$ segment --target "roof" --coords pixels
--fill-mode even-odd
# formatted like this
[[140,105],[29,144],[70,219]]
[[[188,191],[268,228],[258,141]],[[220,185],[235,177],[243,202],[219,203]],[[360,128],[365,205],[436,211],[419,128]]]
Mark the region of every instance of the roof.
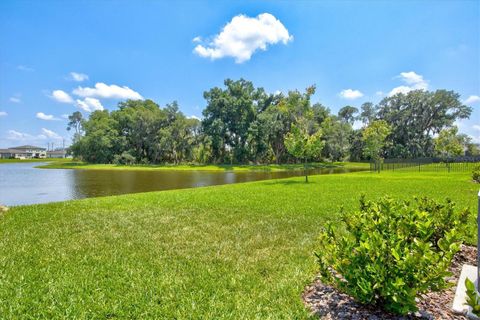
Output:
[[46,150],[46,148],[38,147],[39,146],[27,145],[22,145],[24,146],[13,147],[9,149],[26,150]]
[[0,153],[4,153],[17,154],[26,154],[26,152],[22,150],[15,149],[11,149],[12,148],[8,149],[0,149]]

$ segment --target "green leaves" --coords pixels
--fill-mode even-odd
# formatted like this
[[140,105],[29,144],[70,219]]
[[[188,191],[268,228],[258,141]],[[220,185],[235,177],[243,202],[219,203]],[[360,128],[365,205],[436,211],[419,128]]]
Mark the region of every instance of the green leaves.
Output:
[[467,295],[466,302],[467,305],[472,308],[472,313],[476,315],[476,316],[480,316],[480,301],[479,294],[476,289],[474,284],[470,279],[466,278],[465,280],[466,292]]
[[360,210],[350,214],[341,213],[345,228],[333,228],[330,224],[321,233],[319,239],[319,249],[316,255],[322,279],[356,298],[360,303],[377,304],[394,313],[405,314],[416,309],[415,299],[418,294],[433,290],[439,290],[446,286],[445,277],[450,274],[447,270],[455,253],[459,250],[459,230],[466,221],[469,212],[455,209],[455,205],[450,201],[443,204],[424,198],[416,198],[414,202],[396,201],[387,197],[376,202],[366,201],[363,196],[360,201]]

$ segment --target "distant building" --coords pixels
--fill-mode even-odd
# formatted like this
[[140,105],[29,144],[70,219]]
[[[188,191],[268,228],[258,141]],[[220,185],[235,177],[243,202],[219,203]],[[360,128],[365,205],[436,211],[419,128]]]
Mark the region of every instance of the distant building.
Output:
[[14,158],[21,159],[25,159],[27,158],[27,154],[25,151],[14,149],[0,149],[0,158],[5,159]]
[[66,150],[57,150],[53,151],[47,151],[47,158],[65,158],[67,157]]
[[46,158],[47,155],[46,148],[39,147],[30,145],[24,145],[22,146],[14,147],[7,149],[2,149],[1,156],[3,158],[16,158],[20,159],[31,158]]

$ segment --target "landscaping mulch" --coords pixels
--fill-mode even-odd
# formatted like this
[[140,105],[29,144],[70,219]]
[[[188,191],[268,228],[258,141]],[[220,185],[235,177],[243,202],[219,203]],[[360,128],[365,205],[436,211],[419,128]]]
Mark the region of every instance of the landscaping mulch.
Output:
[[468,319],[465,316],[456,314],[451,311],[457,283],[463,264],[476,265],[477,250],[475,247],[463,245],[461,249],[455,256],[450,269],[453,275],[446,280],[454,285],[440,292],[433,292],[425,294],[418,298],[417,304],[419,311],[414,314],[406,316],[397,316],[377,308],[360,304],[356,302],[349,295],[339,292],[334,288],[324,284],[318,279],[305,289],[302,297],[305,304],[313,313],[323,319],[352,319],[359,320],[363,319],[374,320],[387,319],[385,320],[422,319],[440,319],[444,320],[457,319]]

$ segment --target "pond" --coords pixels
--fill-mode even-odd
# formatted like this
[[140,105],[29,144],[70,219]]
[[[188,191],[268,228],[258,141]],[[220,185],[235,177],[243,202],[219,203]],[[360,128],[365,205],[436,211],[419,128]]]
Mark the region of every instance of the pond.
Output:
[[[302,175],[302,171],[285,171],[279,172],[257,171],[242,172],[224,171],[169,171],[161,170],[157,171],[125,170],[83,170],[61,169],[39,169],[34,167],[44,164],[37,162],[15,163],[0,164],[0,204],[10,206],[53,202],[94,197],[153,191],[188,188],[263,180],[284,178]],[[342,173],[361,170],[339,168],[310,169],[310,174],[325,174]]]

